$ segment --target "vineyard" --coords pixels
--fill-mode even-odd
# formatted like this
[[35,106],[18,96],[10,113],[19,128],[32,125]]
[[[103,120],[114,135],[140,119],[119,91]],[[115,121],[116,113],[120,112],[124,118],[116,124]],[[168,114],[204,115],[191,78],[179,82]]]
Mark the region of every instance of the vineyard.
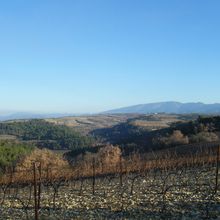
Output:
[[[29,169],[11,170],[4,174],[0,178],[0,219],[103,219],[217,219],[220,215],[219,167],[220,148],[218,143],[212,143],[210,144],[190,145],[174,148],[170,150],[147,153],[141,155],[137,153],[126,157],[120,156],[117,160],[107,164],[103,159],[92,156],[80,162],[73,162],[72,165],[61,164],[57,167],[43,164],[39,161],[32,161]],[[183,153],[190,149],[191,155]]]

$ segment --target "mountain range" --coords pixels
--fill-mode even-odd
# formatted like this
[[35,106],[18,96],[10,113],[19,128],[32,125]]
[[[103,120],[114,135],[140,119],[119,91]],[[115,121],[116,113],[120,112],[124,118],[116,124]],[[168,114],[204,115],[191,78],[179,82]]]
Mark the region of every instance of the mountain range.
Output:
[[[162,102],[143,104],[125,107],[111,110],[100,113],[103,114],[150,114],[155,113],[178,114],[193,114],[191,113],[200,114],[220,114],[220,103],[210,104],[205,104],[200,102],[196,103],[190,102],[192,103],[187,103],[175,102],[171,101],[169,102]],[[28,112],[12,112],[0,111],[0,121],[12,120],[19,119],[31,119],[36,118],[34,119],[45,118],[59,118],[69,116],[80,116],[80,114],[74,114],[56,113],[40,114]]]
[[109,114],[114,114],[133,113],[144,114],[153,113],[182,114],[190,114],[194,113],[201,114],[219,114],[220,112],[220,105],[219,103],[211,104],[205,104],[200,102],[196,103],[186,103],[174,102],[170,101],[172,102],[159,102],[155,103],[143,104],[126,107],[125,107],[104,112],[104,113]]

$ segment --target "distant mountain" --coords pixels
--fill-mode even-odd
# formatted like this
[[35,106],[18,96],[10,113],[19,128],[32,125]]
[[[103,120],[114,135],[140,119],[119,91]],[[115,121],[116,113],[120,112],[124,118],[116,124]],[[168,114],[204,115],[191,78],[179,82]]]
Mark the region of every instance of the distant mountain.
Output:
[[36,119],[53,118],[57,118],[59,117],[72,116],[69,114],[53,113],[49,114],[51,113],[45,114],[41,114],[26,112],[13,112],[9,113],[3,112],[1,113],[0,111],[0,121],[14,120],[17,119]]
[[183,114],[197,113],[200,114],[220,114],[220,105],[219,103],[213,104],[205,104],[200,102],[198,103],[190,103],[170,102],[160,102],[156,103],[143,104],[127,107],[126,107],[103,112],[108,114],[127,113],[137,113],[141,114],[156,113],[166,113]]

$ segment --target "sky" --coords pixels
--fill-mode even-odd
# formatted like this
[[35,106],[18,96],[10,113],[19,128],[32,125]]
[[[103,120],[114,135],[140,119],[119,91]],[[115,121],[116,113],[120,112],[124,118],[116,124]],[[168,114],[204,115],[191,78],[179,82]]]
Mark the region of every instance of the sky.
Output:
[[130,105],[164,101],[197,102],[213,103],[220,102],[220,12],[220,0],[214,0],[77,0],[9,0],[0,2],[0,111],[20,111],[74,113],[93,113]]

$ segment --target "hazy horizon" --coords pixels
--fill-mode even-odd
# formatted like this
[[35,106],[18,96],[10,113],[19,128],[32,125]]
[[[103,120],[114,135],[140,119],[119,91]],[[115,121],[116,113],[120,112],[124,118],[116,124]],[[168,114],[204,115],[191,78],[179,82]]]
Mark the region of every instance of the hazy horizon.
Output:
[[0,2],[0,20],[1,24],[0,45],[1,49],[0,54],[1,61],[0,70],[0,98],[1,102],[0,111],[6,111],[46,113],[63,113],[74,114],[103,112],[112,109],[141,104],[167,101],[216,103],[220,103],[219,95],[220,69],[219,63],[220,57],[220,17],[219,10],[220,2],[216,0],[209,2],[203,0],[187,1],[169,0],[148,1],[114,0],[109,1],[93,0],[74,1],[68,0],[64,1],[50,0],[28,1],[10,0]]
[[213,104],[220,104],[220,103],[207,103],[199,101],[195,102],[184,102],[174,101],[168,100],[170,101],[154,102],[148,103],[144,103],[134,104],[126,106],[116,106],[116,108],[112,109],[106,109],[95,112],[71,112],[65,111],[67,112],[57,111],[37,111],[19,110],[4,110],[0,109],[0,115],[4,115],[17,114],[15,113],[22,114],[29,114],[50,115],[56,114],[59,115],[60,113],[61,117],[63,115],[82,115],[97,114],[101,114],[115,109],[119,109],[129,107],[142,105],[151,104],[164,103],[175,102],[183,104],[187,104],[191,103],[195,104],[196,103],[201,103],[206,105]]

